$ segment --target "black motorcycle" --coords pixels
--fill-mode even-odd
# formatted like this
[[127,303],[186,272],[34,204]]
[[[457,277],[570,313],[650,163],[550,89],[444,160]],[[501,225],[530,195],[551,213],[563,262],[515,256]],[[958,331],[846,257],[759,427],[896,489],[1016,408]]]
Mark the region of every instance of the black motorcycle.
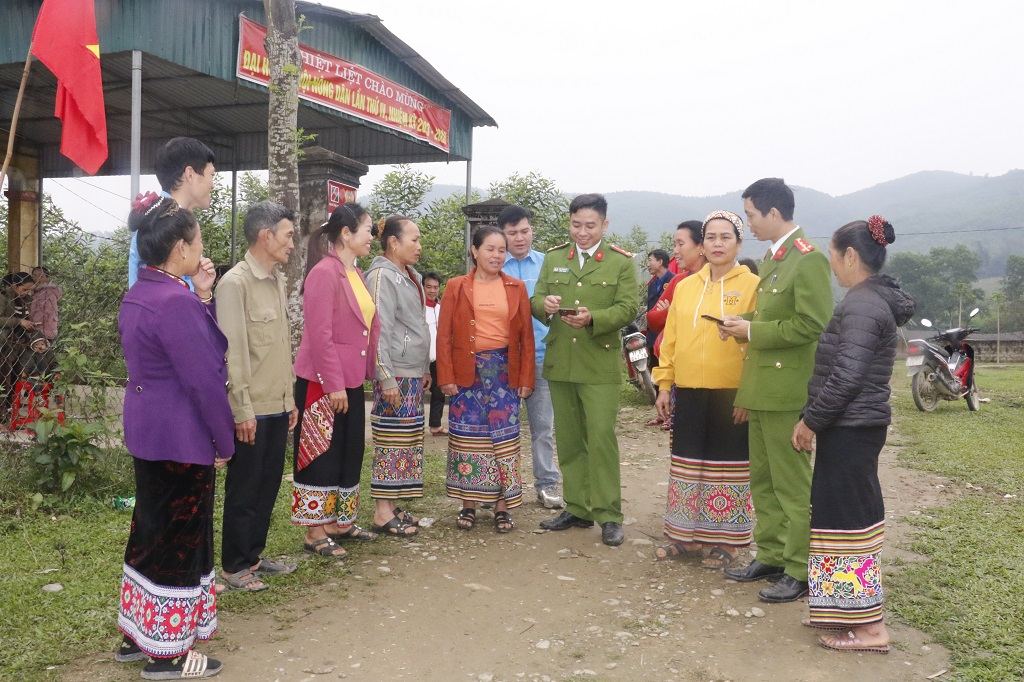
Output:
[[653,381],[649,367],[649,354],[646,345],[646,338],[642,330],[646,327],[646,313],[641,313],[634,322],[621,329],[623,353],[626,363],[630,383],[654,405],[658,395],[658,390]]
[[[975,379],[975,349],[964,341],[979,329],[970,327],[949,329],[927,339],[916,339],[908,342],[907,374],[912,378],[911,384],[913,400],[920,411],[932,412],[940,400],[954,401],[964,397],[970,411],[979,411],[980,400]],[[921,323],[929,329],[932,325],[930,320],[922,319]],[[979,313],[979,309],[975,308],[969,315],[969,320]]]

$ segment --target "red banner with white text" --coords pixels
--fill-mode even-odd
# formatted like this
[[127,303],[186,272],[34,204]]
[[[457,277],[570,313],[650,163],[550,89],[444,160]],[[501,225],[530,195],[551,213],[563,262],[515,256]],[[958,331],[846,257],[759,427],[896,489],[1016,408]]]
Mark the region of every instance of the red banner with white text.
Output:
[[[449,151],[451,112],[416,92],[387,79],[364,67],[300,44],[302,64],[299,91],[299,97],[403,133],[444,151]],[[269,87],[269,65],[264,42],[267,32],[265,27],[240,15],[240,34],[236,75],[241,79]]]

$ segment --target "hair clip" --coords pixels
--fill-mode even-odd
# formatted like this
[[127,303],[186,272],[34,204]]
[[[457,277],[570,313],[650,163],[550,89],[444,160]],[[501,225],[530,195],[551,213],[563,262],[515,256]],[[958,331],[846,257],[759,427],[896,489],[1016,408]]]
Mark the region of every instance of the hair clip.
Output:
[[135,199],[131,203],[131,211],[137,214],[142,213],[151,207],[155,202],[159,203],[159,195],[151,191],[149,191],[144,194],[141,193],[137,194]]
[[171,199],[168,206],[158,215],[159,220],[160,219],[175,215],[178,211],[180,207],[175,200]]
[[878,215],[872,215],[868,221],[868,227],[872,237],[875,242],[883,246],[887,246],[889,242],[886,240],[884,227],[887,225],[891,228],[891,224],[882,217]]

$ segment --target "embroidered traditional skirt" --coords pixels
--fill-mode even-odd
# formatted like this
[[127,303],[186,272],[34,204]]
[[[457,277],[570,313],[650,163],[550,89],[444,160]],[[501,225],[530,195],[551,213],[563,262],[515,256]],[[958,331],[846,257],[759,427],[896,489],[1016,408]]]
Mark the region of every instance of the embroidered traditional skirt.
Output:
[[737,391],[730,389],[700,389],[676,388],[671,441],[670,478],[664,528],[665,537],[676,542],[695,542],[725,546],[744,546],[750,544],[753,522],[750,495],[749,464],[747,424],[733,424],[733,402]]
[[214,590],[213,516],[215,473],[214,466],[134,459],[136,486],[136,504],[125,554],[118,621],[118,628],[134,641],[142,651],[154,657],[174,657],[189,651],[197,640],[208,640],[216,630],[216,596]]
[[373,381],[374,399],[371,414],[371,431],[374,447],[374,454],[372,466],[371,497],[383,499],[401,499],[421,497],[423,490],[422,460],[423,456],[424,418],[422,399],[423,378],[406,378],[398,377],[398,386],[401,396],[401,403],[396,407],[383,399],[380,382]]
[[365,446],[365,393],[362,385],[352,389],[346,389],[348,408],[344,413],[333,413],[329,406],[323,412],[323,393],[318,384],[299,377],[296,381],[295,400],[300,410],[295,436],[295,453],[323,451],[310,459],[296,455],[294,467],[292,503],[292,524],[304,526],[321,526],[336,522],[340,532],[346,532],[355,523],[358,510],[359,486]]
[[832,625],[844,628],[867,625],[881,620],[883,599],[880,556],[884,535],[884,503],[877,475],[878,456],[886,440],[886,426],[871,427],[834,427],[818,433],[811,494],[811,529],[808,571],[809,590],[808,603],[811,622],[818,625]]
[[461,500],[493,503],[503,499],[509,509],[522,503],[522,488],[519,470],[520,450],[520,399],[516,390],[509,386],[507,349],[477,353],[475,379],[471,387],[458,389],[449,406],[449,432],[446,485],[448,496]]

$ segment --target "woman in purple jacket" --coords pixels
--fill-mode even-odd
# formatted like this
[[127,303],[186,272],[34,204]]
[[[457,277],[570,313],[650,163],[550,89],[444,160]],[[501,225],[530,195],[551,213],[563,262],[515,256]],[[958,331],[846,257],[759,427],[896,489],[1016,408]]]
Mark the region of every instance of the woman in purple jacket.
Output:
[[[141,674],[146,680],[212,676],[221,670],[220,662],[193,651],[196,640],[209,640],[216,628],[216,612],[213,531],[215,469],[224,465],[234,452],[234,421],[226,395],[226,339],[217,325],[212,293],[214,269],[209,259],[202,257],[202,235],[193,214],[170,199],[151,195],[134,203],[129,220],[137,234],[140,256],[149,266],[139,270],[137,283],[124,298],[119,314],[119,328],[129,376],[123,414],[126,445],[134,460],[136,504],[125,554],[118,626],[125,636],[115,658],[120,662],[149,659]],[[194,294],[181,278],[191,275],[195,290]]]
[[369,255],[376,232],[368,212],[352,202],[337,207],[328,221],[310,237],[306,279],[303,285],[304,328],[295,363],[296,384],[295,401],[300,411],[296,440],[293,488],[292,522],[305,528],[304,551],[339,560],[347,554],[338,541],[371,541],[378,536],[355,525],[365,441],[365,403],[363,382],[375,376],[375,363],[380,321],[355,259]]

